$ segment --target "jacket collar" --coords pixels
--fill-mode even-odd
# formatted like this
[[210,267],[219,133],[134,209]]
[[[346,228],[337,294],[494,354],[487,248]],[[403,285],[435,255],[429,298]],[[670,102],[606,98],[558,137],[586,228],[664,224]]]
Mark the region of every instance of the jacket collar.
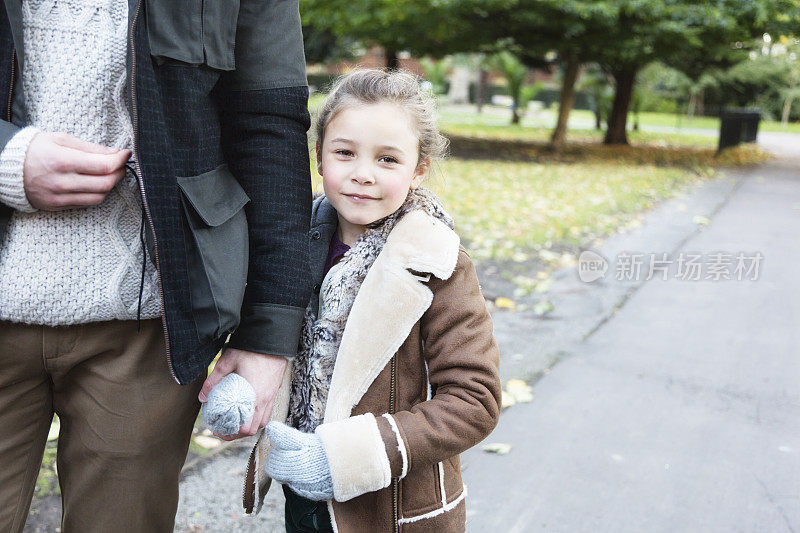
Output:
[[316,284],[312,298],[312,309],[319,309],[319,286],[322,281],[325,264],[331,239],[338,225],[337,213],[324,195],[315,199],[312,209],[311,222],[311,230],[309,236],[309,265],[312,278]]
[[434,295],[421,278],[410,272],[429,273],[444,281],[451,276],[455,268],[459,252],[459,239],[456,233],[439,220],[422,211],[411,211],[397,223],[363,282],[354,302],[344,330],[329,391],[324,421],[331,422],[349,417],[353,408],[358,403],[374,380],[407,338],[411,330],[431,304]]
[[[430,216],[419,211],[415,211],[408,214],[401,220],[390,234],[384,247],[395,260],[406,268],[423,273],[429,273],[442,279],[449,277],[447,266],[451,260],[454,267],[457,254],[458,238],[453,231],[444,224]],[[330,241],[338,225],[338,215],[330,202],[323,194],[314,200],[311,218],[311,234],[310,265],[313,279],[321,281]],[[456,254],[442,246],[443,242],[448,241],[449,235],[456,236]]]
[[22,18],[22,1],[18,0],[5,0],[5,6],[13,38],[19,72],[21,73],[24,65],[24,56]]

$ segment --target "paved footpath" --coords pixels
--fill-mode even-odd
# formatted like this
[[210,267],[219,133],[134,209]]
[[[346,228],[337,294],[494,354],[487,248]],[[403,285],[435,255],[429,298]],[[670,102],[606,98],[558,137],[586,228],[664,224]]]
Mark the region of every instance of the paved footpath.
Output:
[[[535,318],[530,311],[495,313],[495,332],[502,350],[501,371],[504,381],[513,377],[528,379],[547,373],[533,385],[534,401],[504,410],[498,429],[485,441],[511,444],[508,455],[492,455],[475,448],[464,455],[469,532],[659,532],[800,531],[800,363],[800,302],[800,244],[800,164],[798,135],[761,134],[762,143],[785,158],[749,171],[732,172],[664,203],[644,216],[641,228],[611,237],[593,248],[610,260],[621,251],[660,252],[761,252],[764,256],[758,281],[658,281],[620,282],[610,279],[587,284],[579,281],[573,268],[557,272],[548,296],[556,310],[545,320]],[[282,494],[271,490],[265,511],[256,518],[242,516],[237,502],[247,447],[234,448],[186,474],[182,483],[176,532],[255,531],[282,532]],[[704,230],[696,224],[697,215],[711,220]]]
[[739,175],[737,185],[716,213],[708,227],[682,244],[681,250],[699,252],[761,252],[764,256],[758,281],[647,281],[627,298],[624,306],[584,341],[573,346],[568,355],[534,386],[534,402],[512,406],[488,441],[512,444],[509,455],[493,456],[474,449],[465,456],[465,476],[469,484],[468,531],[534,532],[800,532],[800,265],[800,143],[796,138],[772,136],[770,148],[794,159],[783,159]]

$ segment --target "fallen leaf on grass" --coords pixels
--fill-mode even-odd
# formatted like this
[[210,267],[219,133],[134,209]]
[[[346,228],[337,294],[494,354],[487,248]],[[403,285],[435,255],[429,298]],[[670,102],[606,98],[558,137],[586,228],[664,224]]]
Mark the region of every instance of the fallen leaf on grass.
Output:
[[501,409],[505,409],[509,407],[514,405],[516,402],[513,396],[506,391],[504,389],[501,393]]
[[560,259],[560,255],[554,252],[549,250],[544,249],[539,251],[539,255],[540,259],[546,262],[556,262]]
[[504,443],[490,443],[482,446],[482,450],[489,453],[494,453],[499,455],[503,455],[507,454],[511,451],[512,447],[511,445]]
[[210,437],[202,435],[194,436],[193,440],[200,446],[207,449],[212,449],[216,448],[221,445],[222,441],[213,437]]
[[550,301],[546,300],[541,300],[533,307],[534,313],[538,316],[543,316],[553,311],[554,310],[554,306]]
[[560,257],[559,262],[559,266],[562,268],[567,268],[575,266],[577,264],[577,260],[574,255],[569,253],[565,253]]
[[552,277],[544,279],[536,284],[534,290],[537,293],[543,293],[548,291],[552,285],[554,281]]
[[516,311],[516,303],[512,300],[508,298],[503,297],[496,298],[494,303],[497,308],[510,310],[511,311]]
[[533,400],[532,387],[522,380],[518,379],[511,379],[506,384],[504,391],[504,397],[507,393],[513,399],[515,403],[528,403]]

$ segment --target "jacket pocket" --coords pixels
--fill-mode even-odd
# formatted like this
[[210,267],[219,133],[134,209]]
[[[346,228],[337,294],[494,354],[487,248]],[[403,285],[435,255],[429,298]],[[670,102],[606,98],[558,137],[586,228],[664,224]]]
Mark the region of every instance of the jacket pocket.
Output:
[[419,468],[411,469],[405,478],[401,479],[402,509],[402,518],[410,518],[425,514],[442,507],[441,496],[439,482],[438,464]]
[[460,461],[460,456],[457,455],[442,462],[442,469],[443,479],[441,485],[445,492],[443,496],[443,501],[449,503],[463,494],[464,486],[462,479]]
[[235,69],[234,51],[240,0],[187,0],[179,2],[172,0],[147,0],[147,21],[151,55],[160,63],[175,61],[193,65],[202,65],[221,70],[231,70]]
[[224,164],[211,171],[194,177],[177,177],[177,183],[182,192],[182,203],[184,215],[184,236],[193,316],[196,324],[199,340],[203,342],[219,338],[238,327],[247,276],[249,253],[248,226],[243,207],[250,199]]

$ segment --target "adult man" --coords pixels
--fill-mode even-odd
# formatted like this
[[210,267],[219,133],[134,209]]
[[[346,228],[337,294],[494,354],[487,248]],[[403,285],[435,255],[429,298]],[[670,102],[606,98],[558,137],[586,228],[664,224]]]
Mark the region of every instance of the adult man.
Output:
[[[310,213],[310,184],[306,132],[308,126],[307,93],[297,0],[188,0],[7,0],[0,14],[0,94],[7,95],[7,108],[0,126],[0,465],[0,531],[22,531],[53,412],[62,420],[57,464],[62,492],[64,532],[171,532],[177,503],[177,482],[200,399],[226,374],[234,370],[251,382],[257,393],[256,415],[238,436],[254,434],[266,421],[287,360],[295,354],[302,314],[309,297],[307,231]],[[230,344],[204,384],[205,369],[231,333]]]

